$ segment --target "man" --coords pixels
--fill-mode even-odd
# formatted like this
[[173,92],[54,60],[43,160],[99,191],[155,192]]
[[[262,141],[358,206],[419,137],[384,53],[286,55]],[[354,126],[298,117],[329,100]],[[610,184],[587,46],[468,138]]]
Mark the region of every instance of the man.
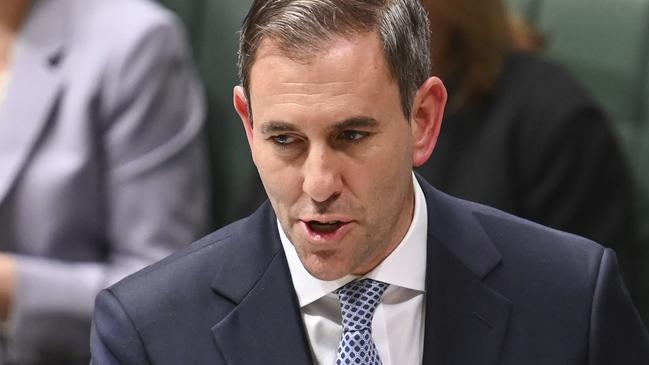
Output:
[[438,136],[447,93],[440,79],[429,76],[427,16],[416,0],[255,0],[242,28],[240,55],[241,86],[234,89],[234,103],[243,123],[252,154],[270,200],[251,216],[222,229],[174,255],[104,291],[97,298],[91,344],[94,364],[466,364],[645,364],[649,362],[649,338],[621,283],[613,252],[585,239],[546,228],[486,207],[446,196],[413,175],[412,168],[428,160]]

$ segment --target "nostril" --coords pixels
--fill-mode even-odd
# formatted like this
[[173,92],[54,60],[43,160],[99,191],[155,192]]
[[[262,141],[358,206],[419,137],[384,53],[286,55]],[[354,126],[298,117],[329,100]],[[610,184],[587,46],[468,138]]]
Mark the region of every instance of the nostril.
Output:
[[318,201],[312,198],[312,201],[315,209],[318,214],[326,214],[328,211],[331,204],[337,200],[340,195],[340,193],[335,193],[333,194],[323,201]]

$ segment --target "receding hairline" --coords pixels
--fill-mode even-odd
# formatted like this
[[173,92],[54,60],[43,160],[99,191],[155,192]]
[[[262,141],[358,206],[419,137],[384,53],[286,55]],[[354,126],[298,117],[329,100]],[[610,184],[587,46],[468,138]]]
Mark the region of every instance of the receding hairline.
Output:
[[384,59],[388,65],[389,75],[398,83],[403,113],[410,121],[412,103],[420,86],[431,74],[429,47],[430,33],[426,13],[418,0],[255,0],[243,24],[240,35],[239,57],[238,61],[240,81],[246,96],[250,91],[250,75],[252,67],[258,60],[258,50],[261,40],[273,39],[285,56],[304,63],[327,47],[329,41],[333,38],[346,37],[369,32],[376,32],[381,40]]
[[324,34],[319,39],[312,39],[308,41],[296,42],[295,39],[271,32],[263,36],[260,40],[257,52],[264,42],[271,42],[287,56],[292,53],[291,58],[301,59],[302,58],[307,59],[327,51],[337,40],[344,39],[350,41],[354,38],[364,35],[373,33],[380,37],[377,25],[372,27],[365,27],[357,29],[346,28],[335,32],[331,32]]

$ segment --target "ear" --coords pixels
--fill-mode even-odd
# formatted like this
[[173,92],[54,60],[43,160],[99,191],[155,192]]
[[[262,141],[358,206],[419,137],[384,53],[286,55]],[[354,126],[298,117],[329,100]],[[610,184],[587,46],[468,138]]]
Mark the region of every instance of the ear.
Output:
[[416,167],[420,166],[428,160],[432,153],[436,144],[441,128],[442,121],[447,98],[447,92],[443,83],[438,77],[431,77],[424,82],[417,93],[413,105],[411,120],[411,125],[413,140],[413,166]]
[[246,97],[244,90],[242,86],[235,86],[233,92],[233,99],[234,107],[240,117],[243,124],[248,142],[251,149],[252,149],[254,136],[253,133],[253,127],[252,120],[250,112],[249,103]]

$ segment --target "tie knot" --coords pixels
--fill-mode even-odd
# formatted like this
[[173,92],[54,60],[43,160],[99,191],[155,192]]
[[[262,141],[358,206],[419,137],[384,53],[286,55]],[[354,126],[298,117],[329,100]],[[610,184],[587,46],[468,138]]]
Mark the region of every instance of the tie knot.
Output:
[[336,291],[339,297],[341,306],[342,322],[343,331],[358,331],[371,328],[372,319],[375,311],[388,284],[370,279],[364,279],[351,282],[340,288]]

